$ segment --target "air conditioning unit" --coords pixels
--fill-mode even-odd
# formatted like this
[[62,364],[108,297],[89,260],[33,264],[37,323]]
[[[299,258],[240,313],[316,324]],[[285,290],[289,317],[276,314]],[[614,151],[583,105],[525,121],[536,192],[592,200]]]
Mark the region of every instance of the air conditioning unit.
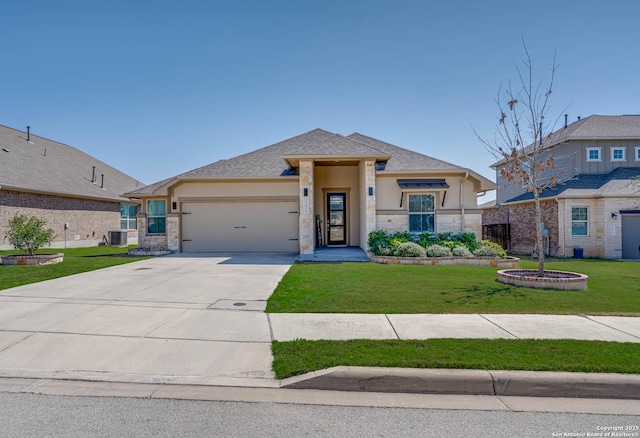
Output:
[[126,230],[114,230],[108,232],[109,236],[109,245],[112,246],[123,247],[127,246],[128,234]]

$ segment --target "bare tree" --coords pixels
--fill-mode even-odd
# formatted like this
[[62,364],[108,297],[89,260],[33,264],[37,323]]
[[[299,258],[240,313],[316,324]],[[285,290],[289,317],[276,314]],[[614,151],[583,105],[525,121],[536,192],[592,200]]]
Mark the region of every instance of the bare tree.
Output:
[[514,86],[510,80],[504,91],[500,89],[498,93],[497,105],[500,112],[493,141],[482,137],[473,129],[476,135],[487,151],[498,160],[497,166],[501,177],[509,184],[515,184],[524,188],[533,195],[535,210],[537,252],[538,256],[538,276],[544,277],[544,260],[545,256],[543,236],[540,196],[544,189],[556,185],[558,176],[563,169],[556,170],[554,157],[548,150],[553,140],[551,134],[559,116],[552,121],[548,121],[549,99],[553,90],[555,74],[557,68],[555,53],[547,86],[534,81],[534,66],[529,52],[523,40],[525,54],[524,67],[516,67],[518,78]]

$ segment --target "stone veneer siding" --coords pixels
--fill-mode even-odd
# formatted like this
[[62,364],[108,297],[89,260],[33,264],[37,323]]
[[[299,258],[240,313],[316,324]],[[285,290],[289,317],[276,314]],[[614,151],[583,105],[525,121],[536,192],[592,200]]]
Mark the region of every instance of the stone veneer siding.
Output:
[[[315,244],[314,235],[315,227],[314,204],[314,180],[313,176],[314,168],[314,163],[311,161],[300,161],[299,166],[299,197],[300,201],[299,224],[299,244],[300,254],[307,255],[314,253]],[[307,189],[307,196],[304,196],[304,189]]]
[[147,215],[144,213],[139,213],[137,216],[138,238],[138,244],[139,248],[155,250],[163,250],[168,249],[168,245],[167,234],[147,234]]
[[[108,237],[108,231],[120,229],[120,203],[32,193],[8,190],[0,190],[0,248],[6,249],[10,247],[7,236],[9,220],[16,214],[21,214],[38,217],[46,222],[46,227],[54,230],[54,242],[52,247],[65,247],[65,233],[64,224],[68,223],[69,227],[66,231],[66,247],[96,246],[103,241],[103,236]],[[129,237],[135,239],[137,232],[129,229]]]
[[[511,226],[510,241],[511,244],[510,251],[515,254],[529,254],[534,250],[536,241],[535,206],[533,202],[523,204],[509,205],[509,217]],[[558,207],[556,201],[541,201],[542,218],[550,232],[550,239],[549,246],[551,255],[556,255],[559,247],[558,228]]]

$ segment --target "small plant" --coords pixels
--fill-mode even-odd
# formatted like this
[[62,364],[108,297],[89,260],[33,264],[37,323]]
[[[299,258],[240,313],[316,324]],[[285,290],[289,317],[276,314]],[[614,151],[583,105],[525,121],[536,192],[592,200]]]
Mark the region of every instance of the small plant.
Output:
[[54,232],[52,229],[45,229],[46,222],[34,216],[30,217],[16,214],[9,222],[9,228],[8,237],[9,243],[19,250],[24,251],[29,255],[33,255],[40,248],[53,242]]
[[452,249],[452,255],[455,257],[473,257],[473,255],[471,251],[465,246],[458,246]]
[[451,257],[452,255],[452,250],[449,248],[445,246],[439,245],[435,244],[437,245],[432,245],[426,248],[426,253],[428,257]]
[[371,252],[377,255],[391,255],[391,251],[390,236],[386,231],[382,230],[378,230],[370,233],[368,239],[368,244]]
[[472,253],[477,256],[498,257],[502,259],[506,259],[506,251],[498,244],[487,240],[483,240],[480,244],[478,248]]
[[397,249],[394,255],[400,257],[417,257],[422,258],[426,257],[426,251],[423,247],[416,243],[412,242],[406,242],[401,244]]

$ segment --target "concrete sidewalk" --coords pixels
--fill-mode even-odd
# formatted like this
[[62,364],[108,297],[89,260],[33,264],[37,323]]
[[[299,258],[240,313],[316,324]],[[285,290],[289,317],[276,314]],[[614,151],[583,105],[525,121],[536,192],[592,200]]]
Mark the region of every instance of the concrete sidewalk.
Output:
[[419,339],[442,338],[568,339],[625,342],[640,342],[640,318],[634,317],[559,315],[511,314],[312,314],[284,314],[276,313],[268,315],[274,340],[285,341],[301,338],[313,340],[322,339],[335,340],[358,339]]

